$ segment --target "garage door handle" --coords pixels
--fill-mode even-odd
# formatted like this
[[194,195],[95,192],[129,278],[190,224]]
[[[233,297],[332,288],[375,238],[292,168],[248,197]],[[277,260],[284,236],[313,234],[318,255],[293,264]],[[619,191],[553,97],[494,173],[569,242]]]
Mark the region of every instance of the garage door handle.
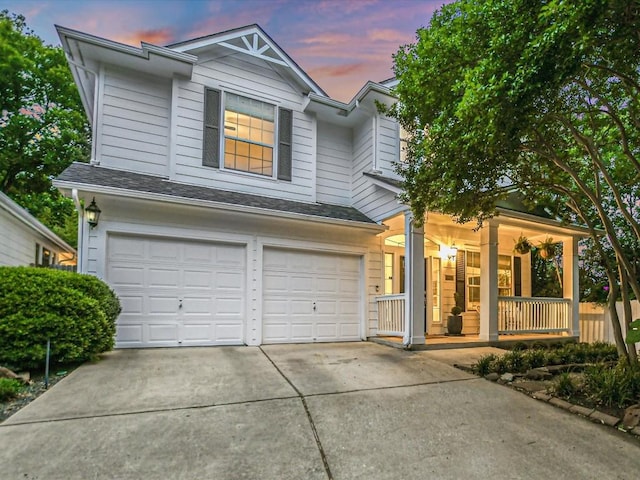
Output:
[[179,309],[181,309],[183,305],[182,304],[182,299],[180,299],[179,302]]
[[316,303],[317,302],[313,302],[313,311],[316,311],[317,308]]

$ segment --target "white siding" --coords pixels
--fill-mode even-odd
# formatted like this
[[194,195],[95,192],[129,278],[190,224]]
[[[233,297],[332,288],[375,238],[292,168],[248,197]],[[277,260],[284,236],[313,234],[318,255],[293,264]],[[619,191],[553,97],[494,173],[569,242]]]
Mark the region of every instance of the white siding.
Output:
[[[302,112],[302,95],[264,62],[243,54],[238,54],[212,60],[194,67],[193,81],[176,81],[178,99],[175,156],[175,180],[188,183],[235,191],[302,201],[315,201],[315,183],[316,131],[315,118]],[[293,135],[292,182],[280,181],[273,178],[202,166],[204,86],[232,92],[293,110]]]
[[377,121],[378,130],[376,135],[377,145],[377,169],[381,171],[383,176],[394,178],[400,178],[395,171],[395,164],[399,159],[399,131],[397,122],[380,114]]
[[351,205],[351,187],[352,139],[352,129],[340,127],[323,122],[318,122],[317,172],[317,202],[345,205]]
[[394,194],[386,189],[374,185],[369,178],[363,175],[364,172],[371,172],[373,167],[372,163],[374,144],[374,139],[372,122],[366,121],[354,129],[353,140],[354,151],[353,156],[352,184],[353,206],[375,221],[380,221],[406,209],[403,205],[399,204]]
[[36,259],[36,243],[58,255],[62,252],[56,247],[42,235],[30,227],[0,206],[0,265],[5,266],[27,266],[34,263]]
[[103,166],[125,170],[158,175],[168,175],[169,120],[171,87],[168,79],[153,77],[136,72],[109,67],[105,68],[102,92],[102,105],[99,110],[98,129],[98,159]]
[[171,205],[101,196],[98,200],[103,211],[98,227],[90,231],[87,240],[86,259],[83,271],[106,279],[107,236],[117,234],[136,234],[199,241],[232,243],[246,246],[247,258],[247,288],[248,296],[246,306],[245,343],[257,345],[261,339],[262,304],[261,300],[263,275],[262,268],[262,252],[264,248],[274,247],[360,256],[364,257],[364,269],[362,281],[364,332],[366,336],[374,335],[377,328],[377,317],[375,301],[376,287],[382,288],[381,258],[381,242],[374,232],[367,232],[347,227],[271,218],[234,212],[223,212],[210,209]]

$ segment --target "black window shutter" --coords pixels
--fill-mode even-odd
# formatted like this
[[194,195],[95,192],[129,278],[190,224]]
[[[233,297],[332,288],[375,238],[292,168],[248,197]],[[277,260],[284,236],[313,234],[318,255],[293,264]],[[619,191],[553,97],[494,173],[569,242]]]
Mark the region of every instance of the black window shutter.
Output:
[[278,113],[278,160],[277,179],[282,180],[291,181],[292,177],[292,111],[287,109],[279,108]]
[[516,256],[514,259],[514,296],[522,296],[522,268],[521,257]]
[[220,91],[213,89],[205,88],[203,141],[203,158],[202,162],[204,166],[219,168],[220,164]]
[[456,291],[457,297],[456,304],[464,310],[462,311],[466,311],[466,288],[465,265],[466,258],[465,251],[458,250],[456,256]]

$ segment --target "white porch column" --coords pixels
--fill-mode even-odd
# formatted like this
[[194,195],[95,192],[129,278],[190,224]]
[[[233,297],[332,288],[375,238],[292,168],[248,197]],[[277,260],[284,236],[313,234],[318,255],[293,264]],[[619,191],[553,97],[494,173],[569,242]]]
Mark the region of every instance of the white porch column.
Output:
[[498,272],[498,226],[493,220],[487,220],[480,230],[481,236],[480,265],[480,331],[479,336],[481,340],[488,341],[498,341]]
[[579,275],[578,252],[578,240],[574,237],[564,237],[563,242],[563,297],[571,300],[571,305],[569,315],[570,336],[580,337],[579,316]]
[[405,334],[402,342],[407,346],[425,343],[424,320],[424,294],[425,290],[424,279],[424,231],[422,227],[416,228],[413,221],[413,216],[411,212],[405,212],[405,293],[407,300],[405,311]]

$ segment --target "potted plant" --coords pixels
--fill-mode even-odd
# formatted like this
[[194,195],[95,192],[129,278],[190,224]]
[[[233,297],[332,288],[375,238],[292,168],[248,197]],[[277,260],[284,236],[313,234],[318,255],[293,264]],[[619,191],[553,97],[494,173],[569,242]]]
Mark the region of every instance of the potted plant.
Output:
[[541,258],[546,259],[555,256],[555,243],[552,237],[547,237],[544,241],[540,242],[538,246],[538,252]]
[[461,335],[462,329],[462,317],[460,314],[462,313],[462,309],[459,305],[454,305],[451,309],[451,315],[448,316],[447,323],[447,335]]
[[522,235],[521,234],[516,242],[515,241],[514,252],[515,252],[519,254],[524,255],[529,253],[533,245],[531,243],[527,238]]

